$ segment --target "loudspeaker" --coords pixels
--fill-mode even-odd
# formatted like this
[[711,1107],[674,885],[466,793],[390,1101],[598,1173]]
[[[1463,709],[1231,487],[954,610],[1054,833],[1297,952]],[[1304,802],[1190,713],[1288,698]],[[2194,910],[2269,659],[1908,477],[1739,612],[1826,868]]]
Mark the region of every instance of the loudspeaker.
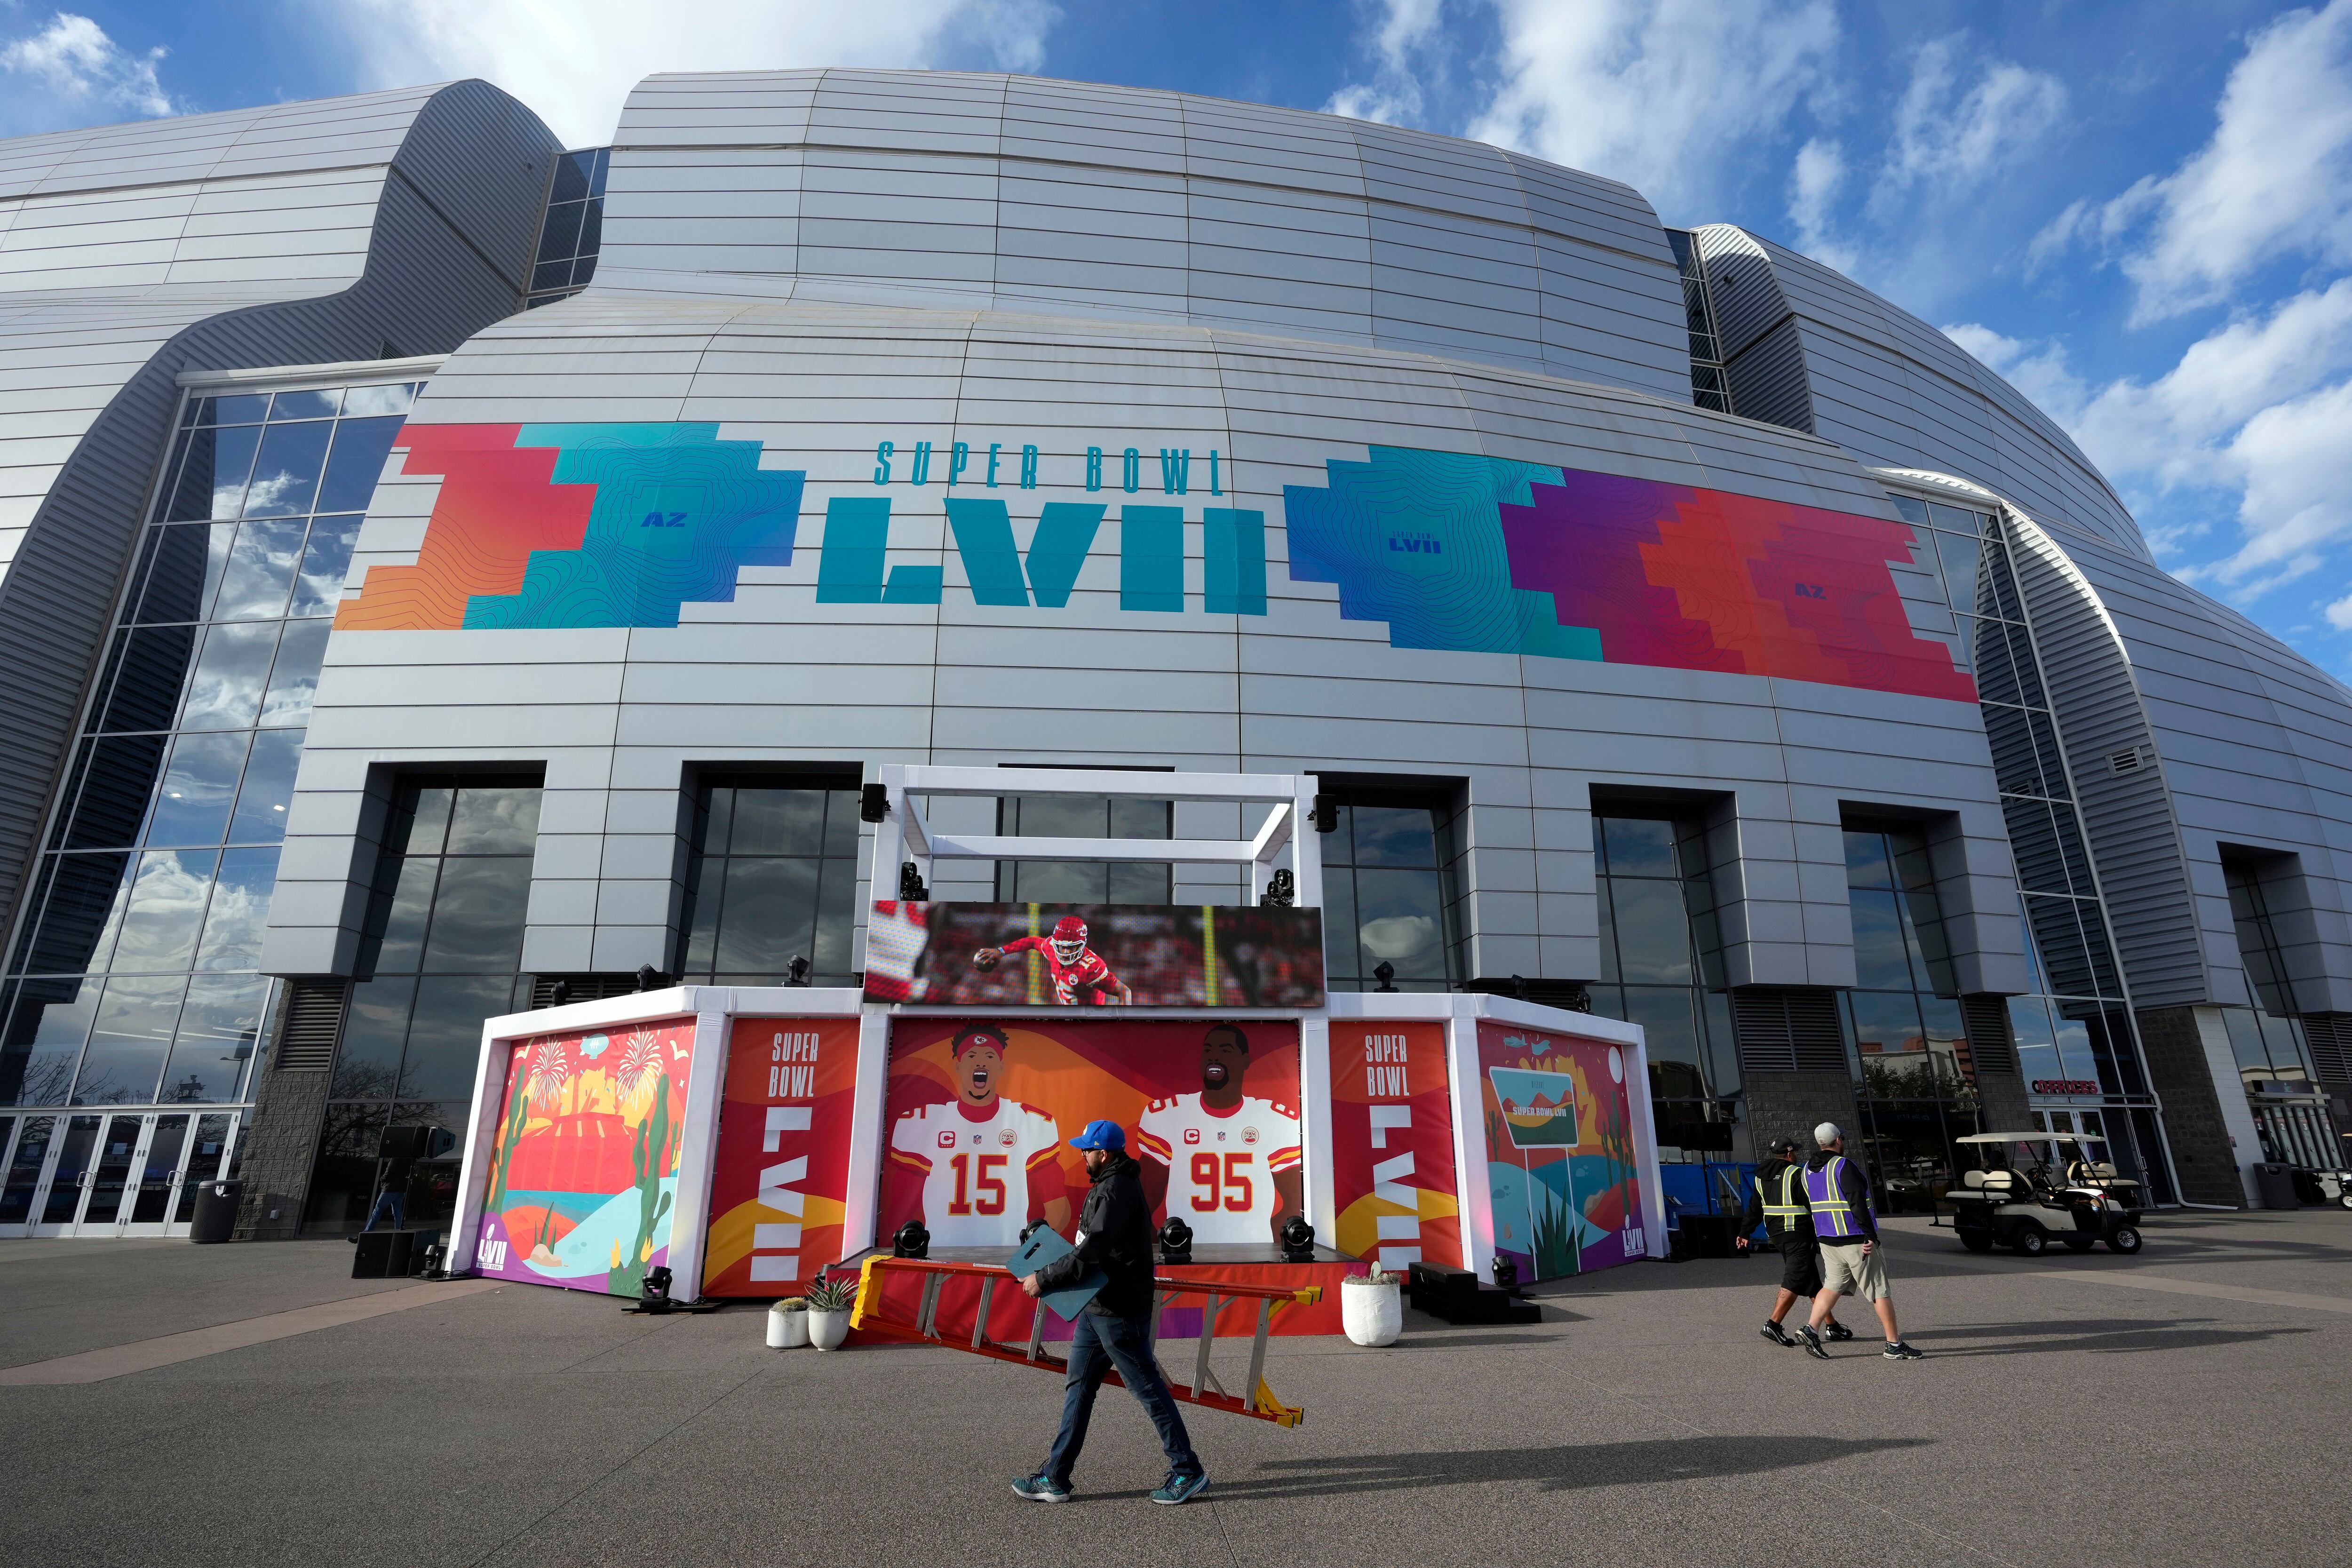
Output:
[[356,1279],[404,1278],[407,1276],[415,1233],[401,1230],[367,1232],[356,1237],[352,1278]]
[[388,1127],[382,1135],[379,1150],[379,1159],[423,1159],[428,1157],[430,1135],[434,1129],[422,1125]]

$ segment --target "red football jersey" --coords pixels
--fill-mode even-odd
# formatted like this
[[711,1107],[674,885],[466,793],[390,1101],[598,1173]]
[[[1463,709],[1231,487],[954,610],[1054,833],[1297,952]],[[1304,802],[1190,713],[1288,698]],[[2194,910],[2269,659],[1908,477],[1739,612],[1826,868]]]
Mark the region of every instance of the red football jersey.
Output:
[[1105,961],[1088,947],[1075,963],[1065,965],[1055,952],[1049,940],[1042,937],[1023,937],[1004,942],[1002,951],[1007,954],[1032,951],[1042,955],[1055,992],[1056,1004],[1066,1005],[1077,1005],[1079,990],[1087,988],[1093,1005],[1100,1005],[1108,1004],[1107,989],[1113,977]]

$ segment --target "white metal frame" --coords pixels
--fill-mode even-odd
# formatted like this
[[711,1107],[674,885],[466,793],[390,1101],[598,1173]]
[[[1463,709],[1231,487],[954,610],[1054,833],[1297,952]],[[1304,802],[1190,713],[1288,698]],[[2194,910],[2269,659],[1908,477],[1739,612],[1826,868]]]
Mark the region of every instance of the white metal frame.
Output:
[[[1263,895],[1287,848],[1297,907],[1320,907],[1323,900],[1319,840],[1309,821],[1317,788],[1312,775],[1171,773],[892,764],[880,765],[877,778],[887,793],[887,813],[874,827],[869,874],[873,899],[896,899],[901,866],[911,858],[927,886],[937,860],[1043,861],[1247,866],[1251,872],[1250,900]],[[1001,797],[1012,795],[1118,796],[1153,800],[1270,805],[1274,809],[1253,837],[1238,839],[1135,839],[950,835],[931,830],[918,799],[932,797]]]

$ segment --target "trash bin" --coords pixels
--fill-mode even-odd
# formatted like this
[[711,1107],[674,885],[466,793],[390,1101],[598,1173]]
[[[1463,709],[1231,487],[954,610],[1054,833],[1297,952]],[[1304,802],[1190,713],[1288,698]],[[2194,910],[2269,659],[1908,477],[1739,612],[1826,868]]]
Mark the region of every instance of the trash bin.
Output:
[[2304,1206],[2295,1190],[2293,1167],[2284,1163],[2258,1163],[2254,1167],[2259,1193],[2264,1208],[2292,1210]]
[[240,1201],[243,1183],[240,1179],[203,1182],[198,1192],[190,1234],[191,1242],[201,1244],[215,1244],[228,1241],[233,1234]]

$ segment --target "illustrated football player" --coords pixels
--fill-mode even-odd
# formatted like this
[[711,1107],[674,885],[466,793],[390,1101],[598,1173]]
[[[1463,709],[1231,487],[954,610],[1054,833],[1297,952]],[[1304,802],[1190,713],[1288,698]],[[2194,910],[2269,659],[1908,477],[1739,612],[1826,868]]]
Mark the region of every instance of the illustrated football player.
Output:
[[1026,1221],[1040,1218],[1065,1234],[1071,1213],[1058,1158],[1059,1134],[1054,1119],[998,1093],[1006,1051],[1005,1035],[994,1025],[973,1024],[959,1032],[951,1047],[958,1093],[956,1099],[903,1112],[892,1126],[882,1202],[884,1241],[908,1219],[921,1219],[935,1247],[1014,1247]]
[[1127,1005],[1132,1002],[1131,990],[1112,973],[1106,962],[1090,949],[1087,925],[1075,915],[1059,918],[1049,938],[1023,937],[1005,942],[1002,947],[979,949],[972,957],[975,968],[992,973],[1007,955],[1031,952],[1042,953],[1055,989],[1058,1005]]
[[1250,1047],[1243,1029],[1222,1022],[1206,1031],[1201,1052],[1202,1090],[1151,1102],[1137,1126],[1144,1187],[1157,1220],[1181,1216],[1192,1227],[1195,1242],[1257,1244],[1277,1237],[1285,1222],[1303,1210],[1299,1118],[1289,1107],[1244,1093]]

